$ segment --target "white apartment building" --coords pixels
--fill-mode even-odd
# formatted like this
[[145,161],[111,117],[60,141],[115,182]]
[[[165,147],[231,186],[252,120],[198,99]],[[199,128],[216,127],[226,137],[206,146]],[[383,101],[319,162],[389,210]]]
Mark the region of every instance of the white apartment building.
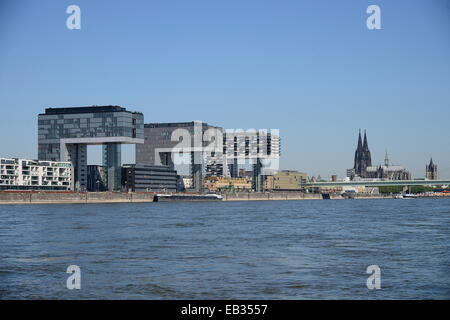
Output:
[[0,190],[73,190],[72,180],[72,164],[68,162],[42,161],[11,158],[0,158]]

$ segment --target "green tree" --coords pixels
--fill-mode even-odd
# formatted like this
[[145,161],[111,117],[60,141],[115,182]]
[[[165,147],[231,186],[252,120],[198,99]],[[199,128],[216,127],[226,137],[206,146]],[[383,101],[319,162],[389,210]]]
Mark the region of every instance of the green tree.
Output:
[[418,193],[431,192],[435,190],[433,187],[429,186],[411,186],[410,188],[410,192],[413,193]]
[[382,193],[386,194],[395,193],[401,193],[403,189],[403,187],[401,186],[383,186],[379,187],[379,192]]

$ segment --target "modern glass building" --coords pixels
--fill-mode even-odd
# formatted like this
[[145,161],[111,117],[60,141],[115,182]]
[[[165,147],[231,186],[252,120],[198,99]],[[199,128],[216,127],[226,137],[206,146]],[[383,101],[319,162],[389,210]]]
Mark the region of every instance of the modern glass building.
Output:
[[176,192],[178,179],[177,172],[168,166],[139,164],[130,164],[122,166],[122,186],[125,191],[140,192]]
[[[173,161],[175,154],[186,154],[190,156],[190,172],[192,179],[192,188],[198,192],[202,191],[203,185],[203,157],[207,149],[217,147],[222,148],[222,128],[195,121],[190,122],[168,123],[153,123],[145,124],[144,131],[145,140],[144,144],[136,146],[136,163],[167,166],[174,170],[175,166]],[[221,139],[216,141],[219,137]]]
[[73,166],[73,181],[75,190],[84,191],[87,187],[87,145],[103,145],[103,165],[107,171],[105,184],[108,190],[117,191],[121,189],[121,144],[137,144],[144,143],[144,118],[141,112],[131,112],[119,106],[93,106],[87,107],[47,108],[44,113],[38,115],[38,160],[57,161],[70,161]]
[[190,175],[192,179],[192,189],[198,192],[203,190],[203,170],[206,164],[206,176],[225,176],[238,177],[238,167],[239,161],[247,161],[254,163],[253,172],[254,190],[259,191],[263,190],[262,176],[270,174],[279,168],[280,146],[279,130],[270,130],[247,131],[237,130],[224,130],[219,127],[196,121],[192,122],[168,123],[150,123],[144,125],[144,144],[136,145],[136,162],[151,165],[163,165],[175,168],[173,161],[176,155],[185,154],[190,154]]

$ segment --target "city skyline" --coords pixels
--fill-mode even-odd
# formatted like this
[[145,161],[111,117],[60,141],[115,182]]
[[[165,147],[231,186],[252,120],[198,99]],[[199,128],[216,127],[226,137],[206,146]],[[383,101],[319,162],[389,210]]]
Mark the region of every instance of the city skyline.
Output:
[[[215,3],[194,0],[188,4],[177,1],[171,4],[152,2],[138,2],[133,5],[122,1],[116,3],[77,1],[82,13],[82,30],[68,30],[65,24],[68,1],[34,3],[30,1],[4,1],[0,6],[0,38],[5,47],[0,54],[0,102],[2,106],[0,133],[5,138],[0,142],[1,156],[37,159],[37,115],[47,107],[103,105],[120,105],[130,110],[140,110],[145,116],[145,122],[180,122],[197,120],[231,129],[279,129],[282,143],[280,169],[291,169],[328,179],[334,173],[344,178],[346,169],[352,167],[358,129],[367,129],[373,165],[383,164],[386,148],[393,164],[400,164],[411,171],[413,178],[425,178],[425,166],[432,157],[442,178],[450,178],[450,150],[444,146],[450,137],[448,122],[450,115],[450,69],[449,18],[446,2],[400,1],[394,3],[375,1],[381,8],[382,30],[368,30],[365,25],[368,1],[345,3],[286,1],[282,7],[277,2]],[[134,148],[123,147],[123,163],[134,162]],[[101,163],[101,150],[89,149],[92,163]]]

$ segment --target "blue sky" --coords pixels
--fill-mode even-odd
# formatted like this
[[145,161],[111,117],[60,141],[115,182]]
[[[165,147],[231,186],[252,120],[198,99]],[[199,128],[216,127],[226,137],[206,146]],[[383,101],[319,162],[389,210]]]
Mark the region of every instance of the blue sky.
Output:
[[[334,174],[343,177],[346,168],[352,167],[358,129],[367,129],[373,164],[382,163],[387,148],[392,163],[405,165],[417,177],[424,177],[425,166],[431,155],[438,166],[442,177],[450,178],[450,2],[445,0],[371,1],[212,0],[124,1],[61,0],[49,1],[1,0],[0,5],[0,156],[37,158],[37,115],[47,107],[80,106],[112,104],[143,112],[146,122],[159,122],[200,120],[227,128],[279,128],[282,141],[281,168],[298,170],[324,177]],[[71,3],[81,7],[81,30],[68,30],[66,9]],[[371,3],[381,7],[381,30],[368,30],[366,9]],[[134,161],[133,148],[123,147],[123,162]],[[100,150],[92,150],[91,162],[100,162]]]

